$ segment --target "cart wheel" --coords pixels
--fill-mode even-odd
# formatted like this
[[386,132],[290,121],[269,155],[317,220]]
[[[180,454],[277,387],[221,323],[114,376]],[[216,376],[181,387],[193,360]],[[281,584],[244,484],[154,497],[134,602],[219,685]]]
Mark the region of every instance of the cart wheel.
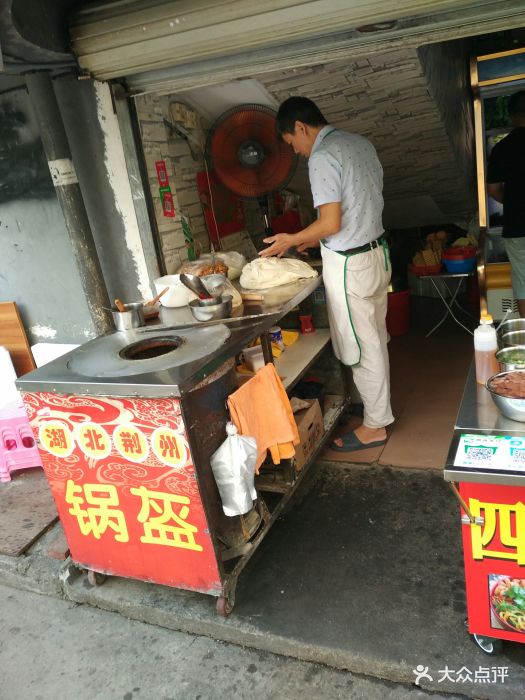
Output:
[[472,640],[479,648],[483,652],[488,655],[494,656],[498,655],[502,652],[503,648],[503,644],[502,640],[494,638],[479,635],[475,634],[471,634],[470,636]]
[[216,605],[216,610],[217,614],[223,617],[227,617],[231,612],[233,608],[233,604],[231,603],[229,599],[223,596],[219,596],[217,600]]
[[94,587],[98,586],[103,584],[106,579],[106,575],[100,573],[93,570],[87,570],[87,578],[90,585]]

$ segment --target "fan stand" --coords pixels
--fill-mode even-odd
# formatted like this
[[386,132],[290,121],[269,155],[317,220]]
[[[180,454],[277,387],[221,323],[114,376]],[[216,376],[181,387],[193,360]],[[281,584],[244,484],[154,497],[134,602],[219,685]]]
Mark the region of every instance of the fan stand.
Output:
[[264,232],[267,237],[273,234],[273,230],[271,224],[270,216],[269,211],[269,199],[268,195],[263,195],[265,196],[258,197],[258,203],[261,210],[262,215],[265,228]]

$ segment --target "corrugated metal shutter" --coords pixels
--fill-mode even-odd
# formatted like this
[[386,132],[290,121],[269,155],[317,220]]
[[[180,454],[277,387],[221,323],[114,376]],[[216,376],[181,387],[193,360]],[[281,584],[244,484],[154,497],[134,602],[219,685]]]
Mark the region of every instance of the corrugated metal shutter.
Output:
[[[277,65],[282,58],[290,64],[320,61],[322,56],[351,45],[387,45],[400,37],[420,37],[436,29],[447,30],[447,38],[464,35],[458,29],[464,22],[470,26],[472,34],[495,30],[503,27],[520,26],[525,16],[525,10],[520,0],[509,0],[504,3],[484,0],[404,0],[312,0],[300,2],[289,0],[157,0],[111,0],[86,6],[75,13],[70,26],[73,48],[82,69],[101,80],[127,76],[131,87],[141,90],[179,88],[215,82],[227,71],[229,80],[239,74],[247,75],[252,67]],[[395,25],[380,34],[357,32],[355,28],[375,23],[395,21]]]

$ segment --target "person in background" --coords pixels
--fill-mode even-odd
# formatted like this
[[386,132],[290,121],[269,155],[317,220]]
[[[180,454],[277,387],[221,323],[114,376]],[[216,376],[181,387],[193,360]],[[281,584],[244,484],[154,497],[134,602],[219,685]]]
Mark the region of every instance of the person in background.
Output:
[[512,283],[514,296],[517,300],[520,317],[525,317],[525,91],[519,91],[511,96],[508,102],[508,111],[511,124],[515,127],[507,136],[494,146],[488,162],[487,183],[488,194],[503,205],[503,237],[508,257],[512,267]]
[[382,214],[383,206],[383,172],[374,147],[365,137],[337,129],[329,124],[315,103],[305,97],[291,97],[280,105],[277,115],[277,130],[280,138],[292,147],[295,153],[308,158],[309,179],[318,219],[298,233],[279,233],[263,239],[270,246],[260,252],[261,256],[281,256],[294,245],[300,253],[310,247],[320,245],[332,342],[335,354],[342,363],[352,367],[354,381],[363,401],[363,423],[353,431],[335,440],[330,447],[335,450],[349,452],[384,444],[386,440],[386,426],[394,421],[390,404],[390,384],[386,326],[387,290],[391,273],[388,249],[383,238]]

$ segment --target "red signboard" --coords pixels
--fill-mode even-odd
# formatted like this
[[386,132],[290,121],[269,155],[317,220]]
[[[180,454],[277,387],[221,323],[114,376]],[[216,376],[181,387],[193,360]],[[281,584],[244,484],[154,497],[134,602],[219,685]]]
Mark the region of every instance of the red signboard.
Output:
[[483,524],[462,525],[469,628],[469,632],[484,636],[525,642],[525,489],[517,487],[470,483],[461,483],[460,492],[474,517],[483,518]]
[[175,215],[174,203],[173,198],[171,191],[165,191],[161,193],[163,209],[163,213],[165,217],[169,217],[173,218]]
[[43,464],[75,564],[101,572],[214,594],[221,592],[220,576],[178,400],[170,398],[153,399],[82,396],[59,396],[47,393],[26,393],[23,398],[34,432],[38,439]]
[[169,186],[169,181],[165,161],[161,160],[155,162],[156,172],[157,170],[157,176],[158,182],[160,187],[165,187]]

